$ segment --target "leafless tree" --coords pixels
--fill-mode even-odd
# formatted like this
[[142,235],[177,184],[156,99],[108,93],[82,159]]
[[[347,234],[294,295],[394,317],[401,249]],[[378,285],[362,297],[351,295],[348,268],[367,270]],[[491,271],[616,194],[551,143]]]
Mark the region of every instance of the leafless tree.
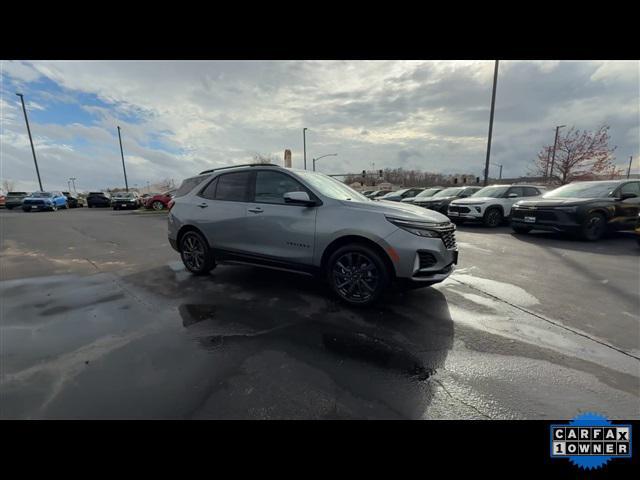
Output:
[[[563,185],[578,180],[587,180],[597,178],[613,178],[623,172],[615,166],[613,153],[616,147],[610,147],[609,126],[604,125],[595,131],[581,131],[572,127],[563,135],[558,136],[555,157],[555,161],[551,161],[553,157],[553,145],[544,145],[533,162],[533,166],[530,173],[539,176],[545,176],[546,172],[550,182]],[[553,165],[553,172],[550,171]],[[552,166],[548,163],[552,162]]]
[[6,179],[2,181],[2,190],[5,192],[10,192],[15,190],[15,182],[11,180]]

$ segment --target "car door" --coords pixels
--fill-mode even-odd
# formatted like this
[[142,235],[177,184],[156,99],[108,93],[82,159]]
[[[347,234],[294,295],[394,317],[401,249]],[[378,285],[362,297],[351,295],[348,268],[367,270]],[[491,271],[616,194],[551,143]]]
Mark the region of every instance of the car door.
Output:
[[249,242],[247,238],[246,217],[247,201],[249,197],[249,188],[251,176],[251,171],[240,171],[220,174],[213,179],[195,196],[191,211],[192,223],[204,233],[210,246],[215,249],[238,253],[245,251],[248,247]]
[[638,213],[640,209],[640,182],[634,181],[636,182],[628,182],[619,187],[619,188],[615,195],[617,198],[621,198],[624,194],[634,194],[637,196],[621,200],[616,202],[616,217],[612,223],[615,228],[626,229],[634,229],[636,225]]
[[504,216],[506,217],[510,215],[511,208],[517,201],[521,200],[524,196],[524,191],[523,187],[510,187],[504,196],[501,202],[503,206]]
[[297,191],[306,191],[313,199],[313,194],[292,176],[286,173],[264,169],[255,171],[253,194],[253,201],[249,203],[246,209],[247,216],[246,231],[250,252],[260,257],[298,264],[308,264],[312,262],[315,240],[315,228],[317,208],[296,204],[286,204],[283,197],[285,193]]

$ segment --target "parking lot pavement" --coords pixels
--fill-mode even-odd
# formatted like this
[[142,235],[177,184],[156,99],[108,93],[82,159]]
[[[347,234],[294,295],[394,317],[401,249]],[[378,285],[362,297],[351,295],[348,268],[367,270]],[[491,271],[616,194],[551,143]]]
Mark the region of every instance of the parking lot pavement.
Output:
[[621,236],[593,245],[545,236],[518,237],[503,229],[492,231],[472,226],[459,228],[461,268],[442,285],[405,294],[390,293],[378,307],[352,310],[333,300],[320,283],[303,276],[248,267],[220,266],[205,278],[188,275],[166,238],[166,219],[161,215],[145,215],[107,210],[81,209],[47,213],[0,212],[2,235],[0,294],[2,298],[0,414],[2,418],[569,418],[582,411],[598,411],[612,418],[639,418],[640,382],[638,299],[638,250],[633,239]]

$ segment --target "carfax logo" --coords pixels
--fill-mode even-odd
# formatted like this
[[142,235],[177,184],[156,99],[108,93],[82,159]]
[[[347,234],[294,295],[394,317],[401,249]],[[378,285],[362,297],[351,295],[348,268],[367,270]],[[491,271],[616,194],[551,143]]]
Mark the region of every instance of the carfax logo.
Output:
[[606,417],[593,413],[586,413],[577,416],[566,425],[550,425],[551,443],[551,458],[568,458],[572,463],[581,468],[588,469],[600,468],[613,458],[631,458],[632,454],[631,431],[631,425],[614,425]]

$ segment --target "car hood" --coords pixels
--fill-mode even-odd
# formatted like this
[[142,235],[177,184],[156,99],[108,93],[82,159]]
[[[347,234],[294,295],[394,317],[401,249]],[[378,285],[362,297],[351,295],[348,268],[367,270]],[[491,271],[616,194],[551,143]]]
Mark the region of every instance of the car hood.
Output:
[[613,202],[614,200],[610,198],[541,198],[534,200],[524,200],[517,202],[518,205],[529,206],[544,207],[567,206],[578,206],[596,201],[600,202],[607,201]]
[[493,201],[497,200],[496,199],[495,197],[472,197],[474,198],[469,197],[469,198],[455,200],[451,203],[453,204],[460,205],[464,205],[480,203],[485,203]]
[[413,202],[415,203],[436,203],[450,201],[456,198],[457,197],[451,196],[447,196],[449,197],[441,197],[435,198],[429,197],[425,199],[418,199]]
[[434,211],[429,210],[410,204],[399,202],[375,201],[368,202],[348,201],[343,201],[342,204],[349,207],[379,213],[386,215],[409,220],[432,222],[442,223],[450,221],[446,216]]

